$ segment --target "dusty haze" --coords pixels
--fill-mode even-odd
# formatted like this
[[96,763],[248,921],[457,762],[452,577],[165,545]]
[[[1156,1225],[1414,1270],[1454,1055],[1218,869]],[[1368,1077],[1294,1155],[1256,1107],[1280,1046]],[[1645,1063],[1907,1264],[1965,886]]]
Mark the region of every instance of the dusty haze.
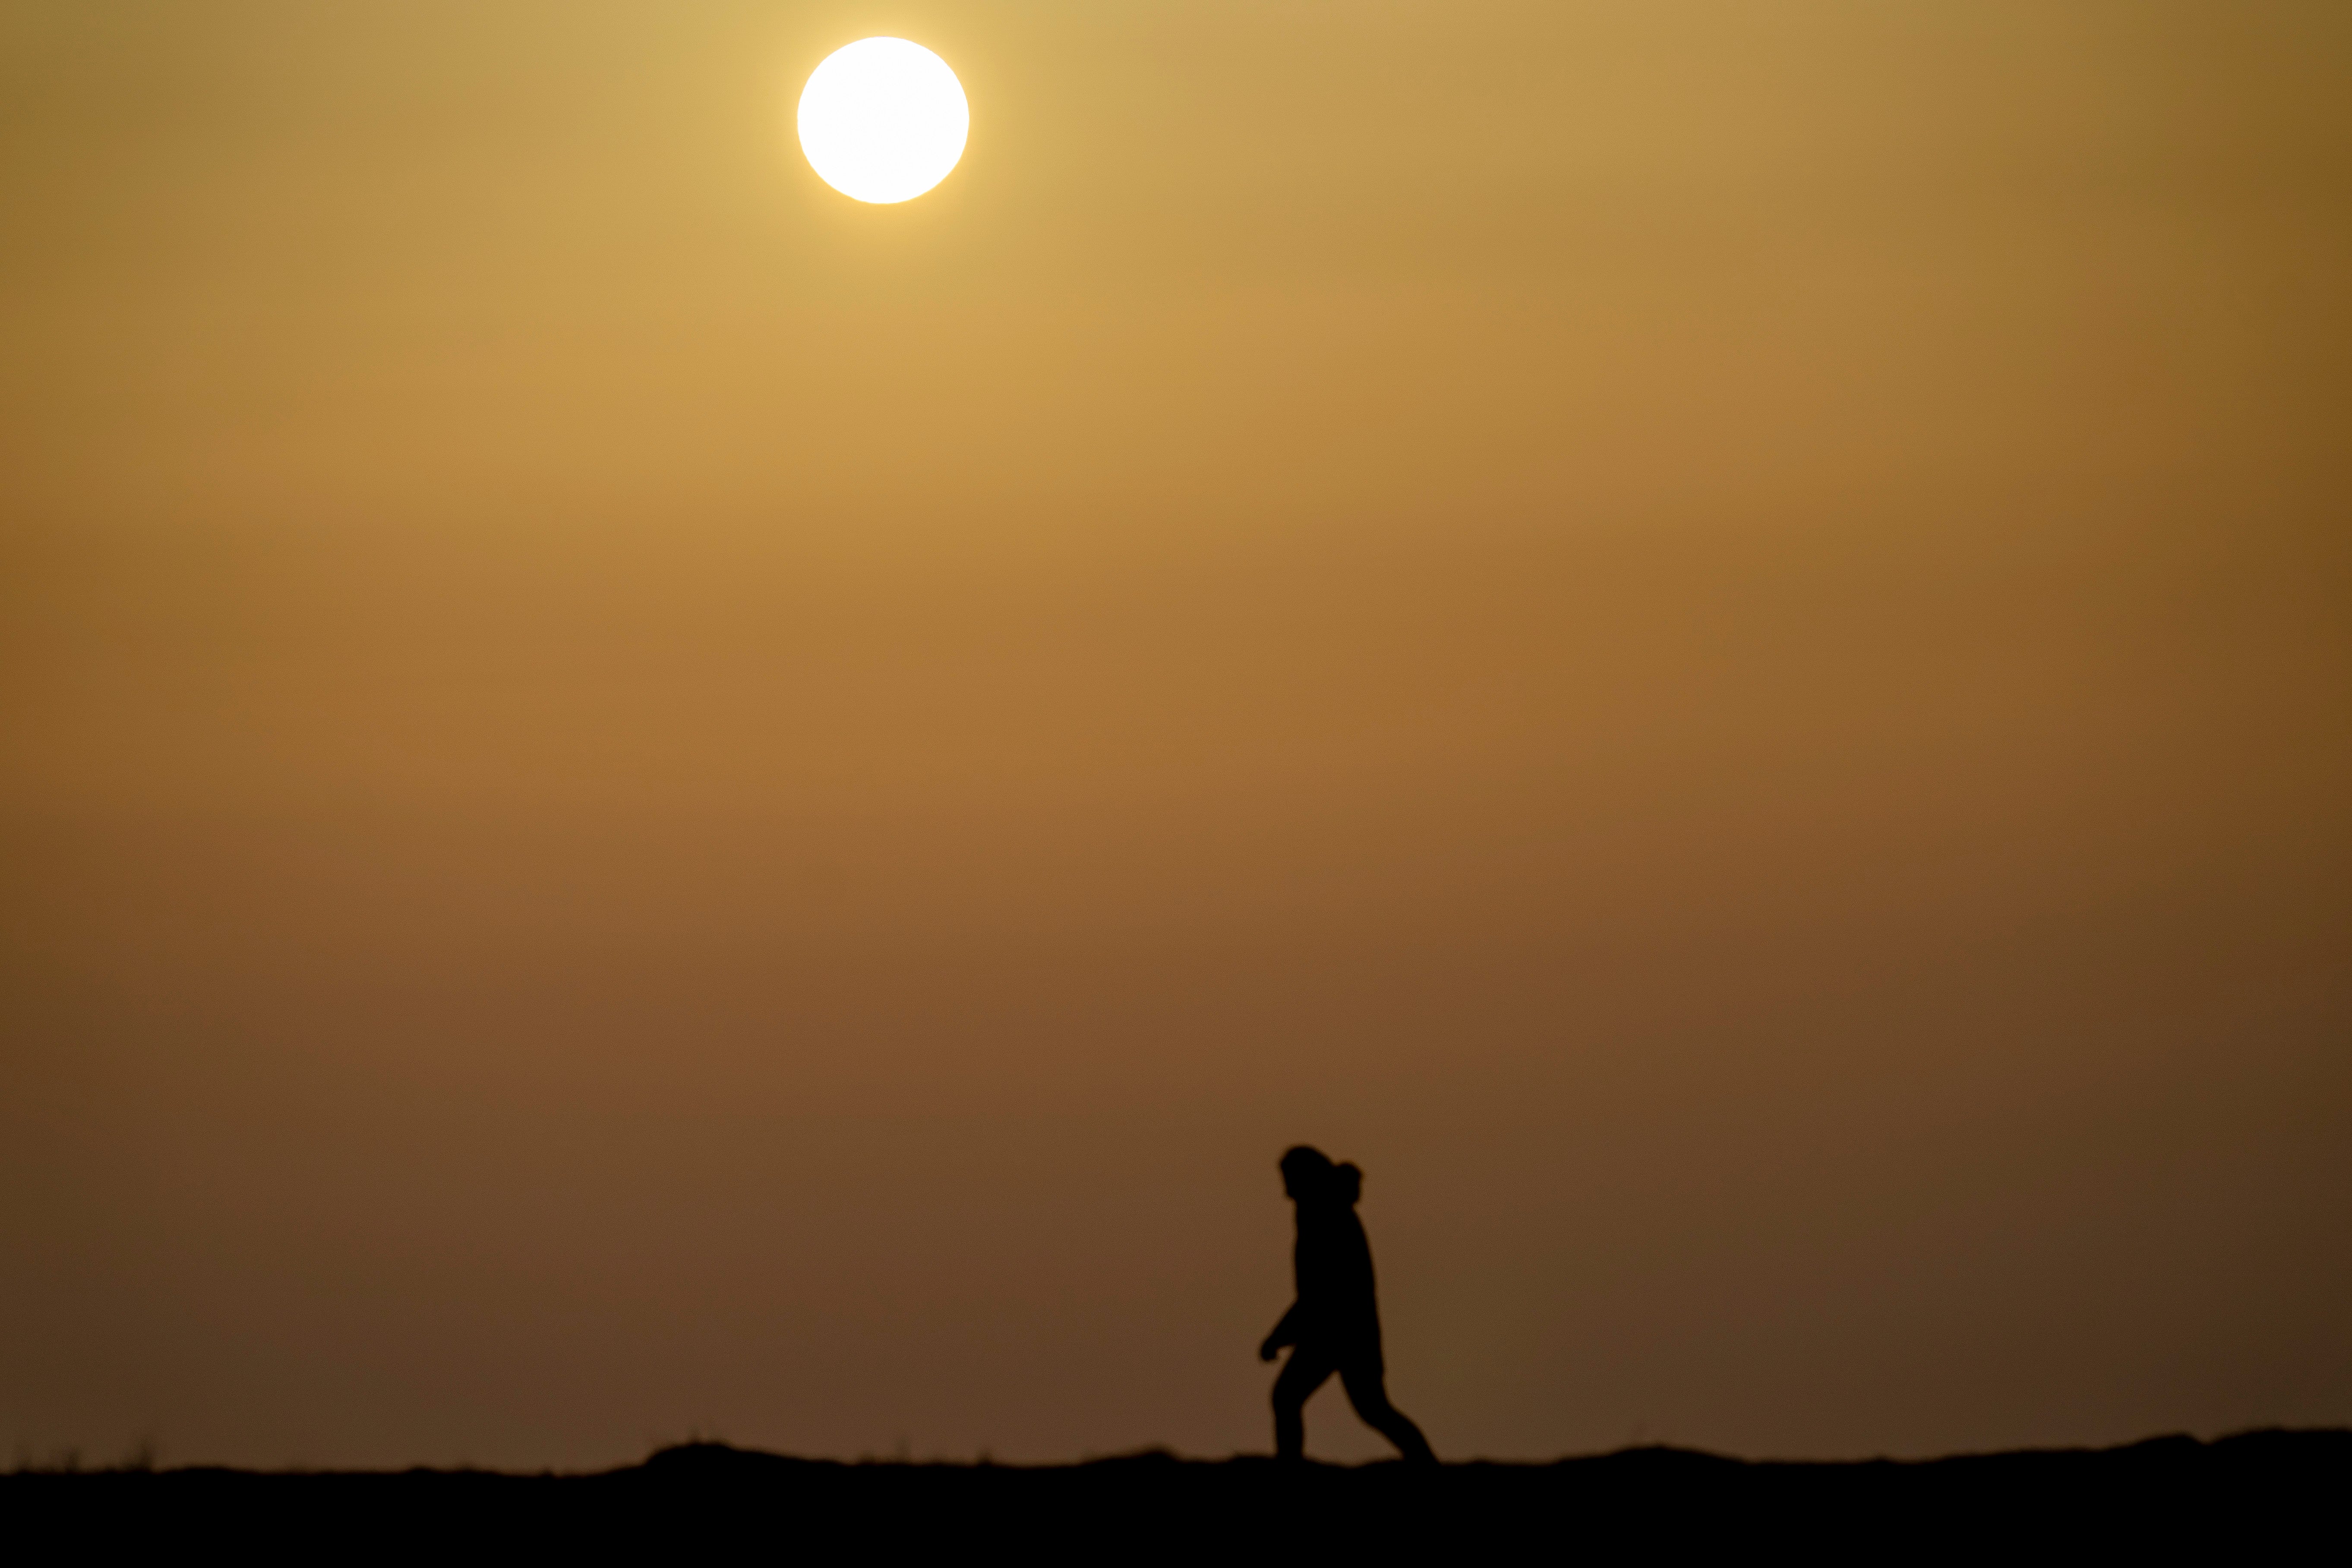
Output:
[[[1277,1153],[1303,1138],[1364,1166],[1395,1394],[1447,1455],[1541,1456],[1656,1438],[1761,1455],[1912,1453],[2352,1420],[2352,15],[2335,0],[2240,5],[2131,0],[829,4],[137,3],[0,8],[0,1445],[274,1464],[604,1464],[695,1430],[797,1451],[1052,1458],[1138,1447],[1266,1448],[1261,1336],[1288,1299]],[[962,75],[974,121],[963,167],[907,208],[860,208],[823,187],[788,139],[797,84],[832,47],[875,32],[920,39]],[[1331,1394],[1308,1412],[1317,1452],[1376,1451]]]

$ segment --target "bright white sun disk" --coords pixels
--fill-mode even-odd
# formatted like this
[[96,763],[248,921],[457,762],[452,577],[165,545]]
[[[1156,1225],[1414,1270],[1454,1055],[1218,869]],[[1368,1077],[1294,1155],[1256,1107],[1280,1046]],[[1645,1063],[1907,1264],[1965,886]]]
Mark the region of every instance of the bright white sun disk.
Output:
[[906,201],[932,189],[957,165],[970,132],[968,102],[956,75],[936,53],[906,39],[876,36],[847,46],[825,58],[811,76],[799,100],[797,121],[800,142],[810,164],[830,186],[863,203],[889,204]]

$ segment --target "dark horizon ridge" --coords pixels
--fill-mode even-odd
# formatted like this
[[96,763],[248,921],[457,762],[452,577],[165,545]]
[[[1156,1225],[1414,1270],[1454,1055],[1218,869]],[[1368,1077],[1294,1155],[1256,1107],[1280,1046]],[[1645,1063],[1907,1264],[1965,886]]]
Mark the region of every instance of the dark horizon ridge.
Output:
[[2269,1428],[2206,1441],[2180,1434],[2105,1449],[2023,1450],[1917,1460],[1750,1461],[1660,1446],[1544,1462],[1292,1464],[1260,1456],[1186,1460],[1162,1450],[1040,1467],[950,1461],[803,1459],[704,1441],[662,1448],[639,1464],[600,1473],[519,1475],[480,1470],[262,1472],[215,1468],[18,1472],[0,1478],[0,1502],[17,1536],[100,1545],[233,1539],[243,1548],[551,1550],[832,1550],[1018,1553],[1042,1559],[1294,1558],[1303,1550],[1498,1555],[1540,1551],[1743,1549],[1779,1544],[1817,1554],[1924,1557],[2000,1550],[2279,1552],[2329,1527],[2352,1474],[2352,1430]]
[[[1074,1473],[1126,1466],[1174,1466],[1195,1469],[1278,1465],[1268,1453],[1240,1452],[1222,1457],[1185,1455],[1161,1446],[1065,1460],[1033,1461],[865,1456],[847,1458],[791,1454],[699,1437],[657,1447],[641,1461],[593,1470],[513,1470],[467,1464],[382,1469],[288,1467],[276,1469],[201,1463],[180,1466],[131,1463],[99,1465],[22,1463],[0,1474],[0,1482],[22,1478],[173,1477],[232,1477],[263,1479],[458,1478],[572,1481],[604,1480],[653,1472],[672,1473],[689,1466],[754,1468],[774,1465],[853,1471]],[[1443,1458],[1438,1468],[1447,1470],[1549,1471],[1574,1466],[1685,1462],[1757,1470],[1923,1469],[1934,1467],[2048,1460],[2111,1460],[2287,1443],[2336,1447],[2347,1467],[2352,1467],[2352,1426],[2261,1426],[2204,1438],[2178,1431],[2104,1446],[2072,1445],[1962,1451],[1925,1457],[1753,1458],[1666,1443],[1648,1443],[1551,1458]],[[1394,1456],[1350,1462],[1309,1458],[1304,1467],[1323,1473],[1412,1469]]]

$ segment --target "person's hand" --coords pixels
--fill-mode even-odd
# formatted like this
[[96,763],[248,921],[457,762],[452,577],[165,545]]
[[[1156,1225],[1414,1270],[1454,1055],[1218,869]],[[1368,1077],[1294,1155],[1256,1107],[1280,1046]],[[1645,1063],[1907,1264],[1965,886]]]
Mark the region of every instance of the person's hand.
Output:
[[1262,1361],[1271,1363],[1276,1359],[1282,1347],[1270,1336],[1261,1346],[1258,1352]]

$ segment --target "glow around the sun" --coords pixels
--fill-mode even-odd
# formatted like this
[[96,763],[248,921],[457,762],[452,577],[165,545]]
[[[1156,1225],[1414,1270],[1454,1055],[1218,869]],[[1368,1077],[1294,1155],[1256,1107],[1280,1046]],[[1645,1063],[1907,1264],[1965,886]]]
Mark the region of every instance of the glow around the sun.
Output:
[[943,60],[928,48],[905,39],[877,36],[846,46],[825,58],[811,76],[799,100],[797,121],[800,142],[812,167],[830,186],[857,200],[874,204],[899,203],[921,195],[937,185],[960,162],[969,133],[969,107],[960,81]]

